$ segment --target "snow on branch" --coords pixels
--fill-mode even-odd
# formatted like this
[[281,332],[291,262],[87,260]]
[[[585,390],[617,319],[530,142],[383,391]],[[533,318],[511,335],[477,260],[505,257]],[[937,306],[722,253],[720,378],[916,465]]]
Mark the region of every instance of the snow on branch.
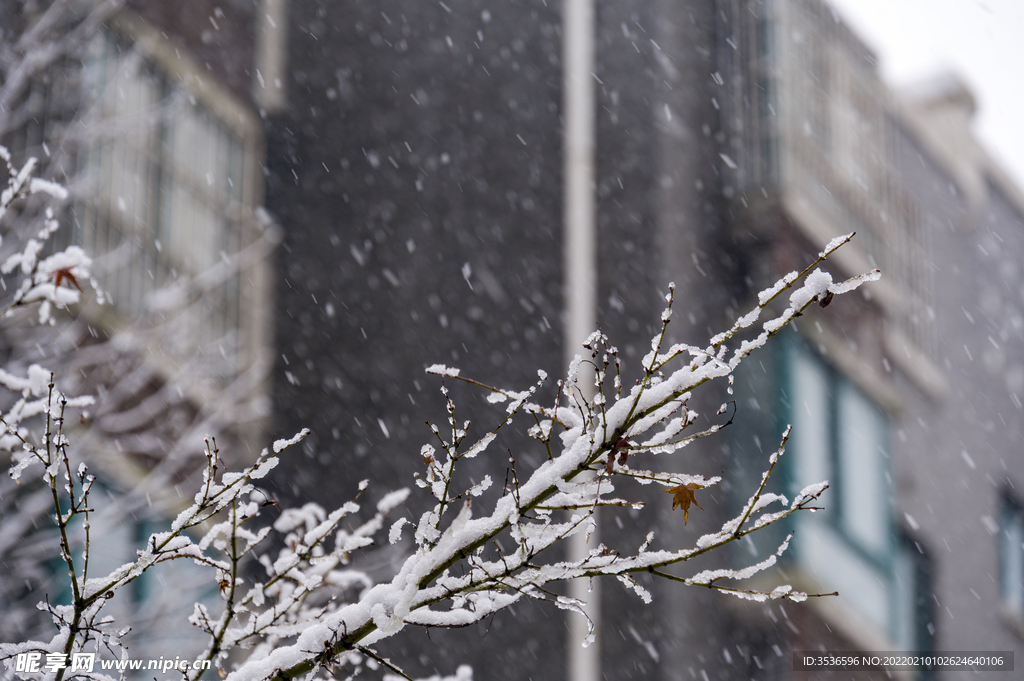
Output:
[[[423,451],[426,476],[420,483],[431,490],[437,504],[421,516],[415,538],[417,547],[390,583],[376,585],[359,600],[336,610],[302,632],[291,645],[279,646],[264,658],[244,663],[228,675],[231,681],[295,678],[316,668],[322,661],[396,634],[408,625],[450,627],[471,625],[525,596],[549,601],[559,607],[581,611],[580,604],[552,594],[551,586],[569,579],[614,576],[646,600],[651,596],[630,578],[630,573],[650,572],[689,584],[716,588],[745,598],[802,600],[809,596],[784,585],[765,593],[718,585],[721,579],[745,579],[773,565],[788,543],[763,562],[737,570],[725,568],[684,578],[668,570],[806,508],[825,490],[827,483],[804,490],[793,502],[763,491],[790,434],[769,461],[762,482],[738,516],[689,547],[650,549],[651,537],[635,555],[599,546],[581,561],[545,560],[552,546],[592,525],[594,509],[603,505],[632,505],[632,501],[612,498],[615,475],[669,487],[697,489],[720,481],[671,471],[649,471],[630,468],[629,459],[650,451],[672,451],[694,437],[712,434],[717,429],[691,434],[686,432],[697,416],[686,405],[690,393],[708,381],[727,379],[744,358],[807,307],[877,277],[876,272],[838,285],[813,267],[850,237],[831,244],[816,262],[802,273],[784,278],[758,299],[758,305],[702,350],[678,345],[663,353],[665,330],[671,318],[672,294],[651,354],[643,359],[644,377],[624,393],[618,353],[602,334],[592,335],[585,346],[596,369],[597,397],[583,401],[577,388],[579,357],[570,368],[567,382],[559,383],[559,400],[553,407],[531,402],[529,396],[512,390],[496,389],[436,364],[427,373],[459,379],[515,400],[502,424],[521,414],[536,421],[529,434],[545,446],[549,456],[526,477],[516,469],[516,454],[511,457],[511,481],[500,498],[481,515],[475,516],[471,490],[456,491],[454,477],[467,433],[456,425],[454,402],[445,388],[452,439],[431,426],[444,454],[438,461],[431,446]],[[746,341],[730,352],[725,343],[746,326],[750,326],[773,300],[802,281],[783,312],[763,325],[763,333],[753,342]],[[487,550],[499,537],[511,538],[513,549]],[[482,449],[493,439],[493,431],[465,452]],[[784,504],[783,511],[767,512],[771,504]],[[326,650],[314,657],[302,651]],[[681,365],[671,370],[670,363],[681,358]],[[568,510],[566,518],[553,513]]]
[[[405,674],[371,647],[409,627],[462,627],[477,623],[526,596],[583,614],[582,604],[556,594],[555,586],[572,579],[615,578],[647,603],[653,596],[632,577],[642,571],[687,585],[711,588],[752,600],[808,598],[785,584],[766,592],[721,584],[749,578],[771,567],[789,546],[787,538],[768,559],[742,568],[723,567],[686,575],[685,563],[811,507],[827,487],[827,481],[807,487],[792,500],[764,491],[791,434],[788,428],[741,513],[685,546],[658,545],[652,531],[637,550],[597,545],[583,558],[566,560],[550,549],[576,533],[591,533],[599,506],[644,507],[643,499],[614,497],[617,477],[657,485],[673,495],[673,508],[682,507],[684,525],[692,504],[700,510],[699,493],[722,479],[679,471],[669,455],[695,439],[716,434],[724,423],[693,433],[698,414],[688,406],[693,392],[713,380],[730,384],[740,362],[814,302],[827,306],[833,298],[879,276],[875,271],[838,284],[816,266],[850,237],[833,241],[806,270],[787,275],[757,297],[757,305],[705,346],[665,345],[675,295],[670,288],[661,327],[641,365],[641,377],[630,388],[623,385],[619,353],[602,332],[592,334],[549,405],[533,401],[548,379],[543,373],[525,390],[494,388],[443,365],[431,365],[426,372],[464,382],[497,395],[494,426],[473,442],[469,422],[459,422],[455,400],[442,384],[449,424],[430,427],[435,442],[420,451],[424,469],[414,480],[434,501],[418,520],[391,522],[387,539],[410,552],[390,580],[376,583],[353,562],[353,552],[371,545],[388,524],[387,517],[409,497],[407,488],[384,495],[368,520],[357,502],[368,486],[360,482],[355,498],[331,512],[315,504],[283,510],[272,524],[252,522],[276,503],[255,487],[308,431],[276,442],[240,473],[224,472],[215,439],[206,441],[204,478],[193,499],[165,531],[151,535],[134,560],[103,576],[89,575],[88,561],[76,559],[66,529],[76,516],[89,517],[92,478],[84,464],[76,467],[63,424],[70,402],[34,369],[26,380],[0,373],[0,384],[23,394],[19,409],[40,412],[46,421],[43,439],[29,437],[10,413],[3,415],[7,437],[17,440],[24,452],[11,471],[18,476],[32,463],[40,463],[61,533],[59,552],[69,575],[73,606],[45,606],[61,633],[50,641],[32,642],[33,650],[69,654],[103,642],[115,649],[122,645],[123,631],[101,612],[115,592],[162,562],[186,559],[207,567],[223,602],[197,604],[189,621],[209,636],[205,658],[221,668],[229,681],[285,680],[327,671],[355,673],[365,666]],[[531,424],[529,441],[508,452],[504,486],[497,499],[484,504],[491,477],[461,489],[455,474],[464,459],[487,456],[500,428],[523,419]],[[741,330],[754,325],[769,305],[790,290],[787,307],[764,323],[757,337],[729,346]],[[579,384],[582,361],[594,365],[594,397]],[[0,658],[9,666],[26,644],[0,644]],[[523,448],[534,446],[546,455],[530,470]],[[400,543],[404,524],[414,525],[412,546]],[[275,533],[281,547],[274,559],[266,548]],[[454,678],[468,680],[472,672],[461,667]],[[74,676],[60,671],[54,681]]]
[[[10,274],[20,270],[21,280],[10,297],[0,308],[0,319],[29,304],[39,303],[39,322],[53,324],[52,308],[64,309],[79,302],[83,284],[91,285],[95,292],[97,301],[103,303],[103,294],[90,271],[92,261],[79,246],[70,246],[41,260],[40,256],[49,240],[59,227],[52,206],[46,206],[43,227],[32,237],[27,239],[19,251],[7,257],[0,265],[0,274]],[[11,206],[36,194],[44,194],[59,200],[67,199],[67,191],[58,184],[33,177],[38,160],[29,158],[20,169],[16,169],[6,148],[0,146],[0,157],[7,171],[7,187],[0,192],[0,220]]]

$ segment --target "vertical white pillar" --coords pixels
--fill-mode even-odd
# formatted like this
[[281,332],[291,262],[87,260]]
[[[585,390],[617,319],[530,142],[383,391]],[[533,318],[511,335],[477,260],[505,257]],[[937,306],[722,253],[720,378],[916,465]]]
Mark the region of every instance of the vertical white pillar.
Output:
[[[565,302],[564,341],[567,363],[582,351],[581,344],[596,328],[597,262],[594,185],[595,169],[594,24],[594,0],[564,0],[563,21],[564,199],[564,268],[563,293]],[[568,645],[568,681],[598,681],[600,674],[599,641],[586,648],[581,645],[588,633],[587,624],[579,615],[569,615],[570,627]],[[585,580],[570,582],[569,595],[587,603],[587,613],[596,626],[599,622],[599,595],[595,586],[592,592]],[[570,538],[567,549],[571,560],[579,560],[586,556],[589,548],[582,532]]]
[[260,0],[257,8],[256,25],[256,71],[253,75],[254,80],[253,87],[256,100],[264,112],[277,111],[286,105],[287,34],[288,30],[287,0]]

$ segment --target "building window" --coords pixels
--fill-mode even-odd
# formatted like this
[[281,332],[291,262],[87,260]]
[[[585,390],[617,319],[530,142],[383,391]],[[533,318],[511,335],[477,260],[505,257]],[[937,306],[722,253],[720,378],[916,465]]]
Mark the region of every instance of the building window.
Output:
[[932,565],[929,553],[916,538],[905,532],[901,532],[897,543],[894,565],[895,593],[893,617],[893,640],[898,650],[932,652],[936,631],[934,621],[934,600],[932,596]]
[[836,481],[839,505],[839,525],[846,536],[861,549],[876,558],[883,556],[889,550],[890,536],[889,486],[886,474],[889,466],[887,446],[888,432],[887,420],[877,406],[847,380],[832,372],[834,452],[836,459]]
[[1024,618],[1024,510],[1018,502],[1008,494],[1002,496],[1002,505],[1000,519],[999,546],[1001,596],[1003,606],[1008,613],[1017,618]]
[[927,557],[917,544],[899,538],[894,530],[890,481],[889,428],[887,416],[858,386],[830,365],[794,334],[785,349],[783,399],[785,421],[794,425],[787,452],[790,494],[794,494],[809,484],[828,479],[831,488],[822,498],[823,511],[794,515],[794,558],[803,572],[827,590],[838,590],[844,606],[892,640],[923,645],[930,616],[922,599],[928,580]]
[[742,197],[775,191],[795,225],[816,244],[855,230],[859,235],[843,257],[854,257],[889,274],[879,300],[886,311],[886,341],[906,350],[892,356],[922,378],[929,389],[942,390],[934,368],[925,359],[936,351],[930,233],[921,209],[898,170],[917,159],[897,158],[906,132],[889,92],[878,75],[867,47],[818,0],[794,0],[785,3],[759,2],[757,12],[738,11],[742,3],[731,3],[735,13],[722,29],[737,40],[742,60],[732,54],[737,45],[723,47],[728,60],[736,59],[734,102],[727,102],[731,132],[744,151],[738,179]]
[[808,484],[825,479],[831,482],[831,502],[825,516],[850,545],[870,559],[881,562],[889,551],[891,541],[888,475],[888,425],[885,416],[866,395],[841,374],[830,367],[801,341],[795,341],[790,356],[789,370],[790,418],[794,426],[793,447],[797,463],[794,476],[795,492]]
[[[235,115],[225,115],[225,101],[231,98],[206,82],[203,93],[181,85],[181,65],[165,66],[157,56],[144,53],[137,43],[112,31],[95,38],[83,67],[84,118],[94,132],[79,154],[78,183],[83,188],[76,209],[76,240],[99,258],[100,279],[122,321],[135,324],[148,310],[154,292],[205,275],[201,289],[174,310],[173,333],[162,335],[162,354],[180,363],[190,360],[197,350],[205,357],[203,374],[223,385],[242,372],[260,349],[252,340],[263,334],[252,332],[261,325],[261,292],[247,290],[243,284],[263,279],[228,262],[260,236],[255,211],[262,199],[259,187],[259,126],[237,106]],[[211,274],[218,266],[226,271]],[[157,310],[166,318],[168,310]]]

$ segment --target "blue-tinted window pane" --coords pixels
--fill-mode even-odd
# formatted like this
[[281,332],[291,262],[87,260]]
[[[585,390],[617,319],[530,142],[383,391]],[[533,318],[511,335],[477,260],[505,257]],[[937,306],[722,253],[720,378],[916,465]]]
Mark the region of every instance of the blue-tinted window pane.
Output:
[[838,475],[840,479],[840,517],[843,530],[863,548],[880,558],[888,551],[890,539],[889,526],[890,513],[888,481],[885,473],[888,467],[886,420],[874,404],[848,382],[842,380],[837,387],[836,418],[837,423]]
[[794,353],[792,369],[792,410],[791,417],[793,428],[790,441],[789,450],[795,461],[792,490],[794,494],[808,485],[830,479],[832,475],[830,450],[831,446],[829,373],[824,364],[813,355],[801,349]]

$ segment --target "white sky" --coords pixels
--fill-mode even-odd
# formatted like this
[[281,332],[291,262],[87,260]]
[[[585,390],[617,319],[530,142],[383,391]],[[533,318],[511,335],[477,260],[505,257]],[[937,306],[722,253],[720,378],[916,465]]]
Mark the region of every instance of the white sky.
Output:
[[943,70],[951,70],[959,74],[975,95],[978,106],[975,121],[975,132],[991,155],[1015,177],[1019,186],[1024,187],[1024,0],[827,0],[835,7],[851,27],[878,55],[883,78],[895,89]]

